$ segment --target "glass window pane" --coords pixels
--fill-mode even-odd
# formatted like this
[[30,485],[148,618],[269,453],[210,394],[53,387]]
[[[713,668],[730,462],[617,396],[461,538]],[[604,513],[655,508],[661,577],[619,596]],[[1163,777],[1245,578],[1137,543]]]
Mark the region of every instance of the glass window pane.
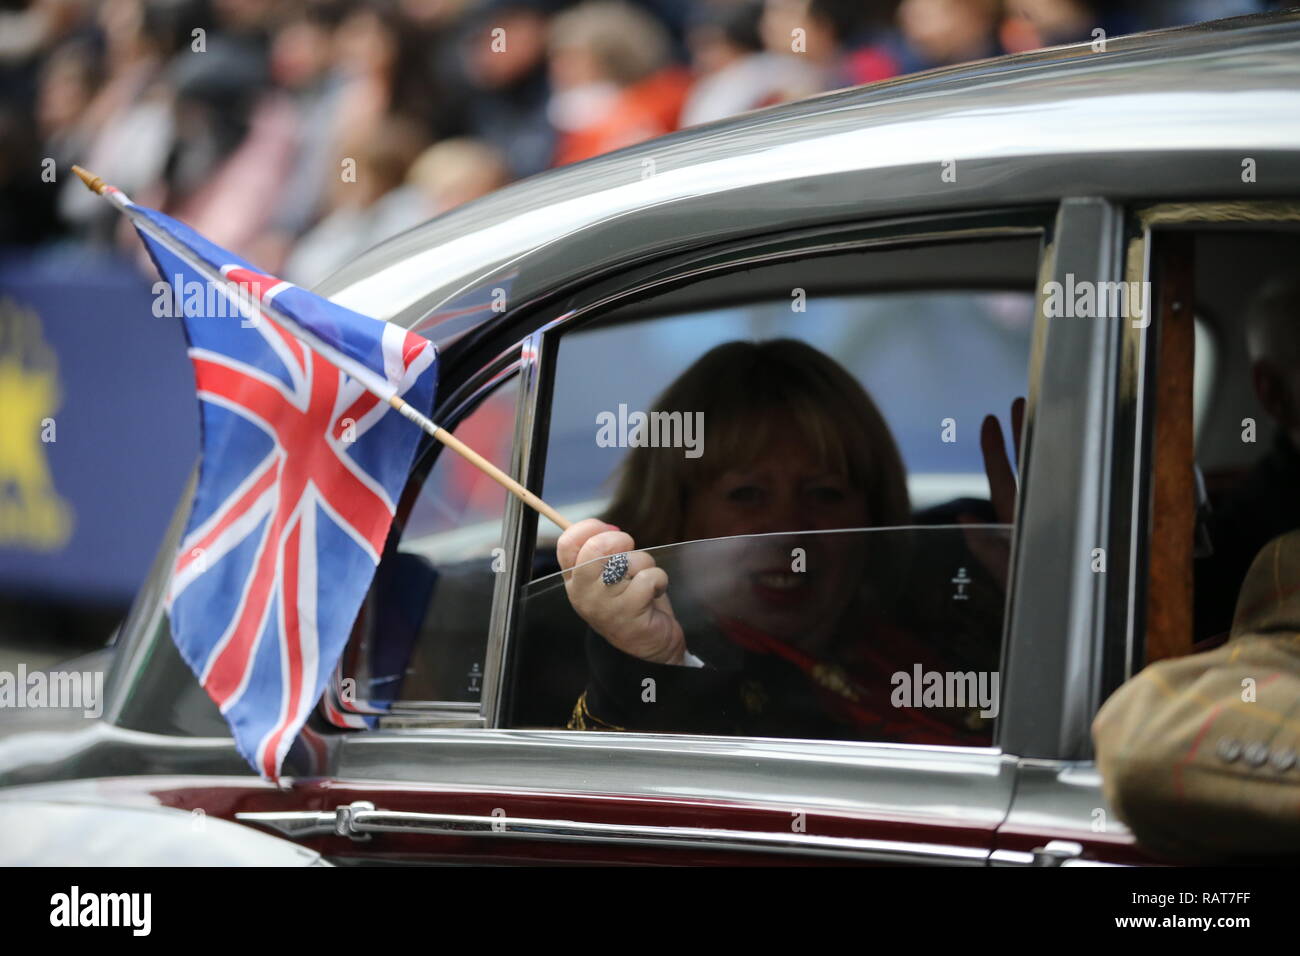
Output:
[[[559,344],[542,495],[574,521],[596,516],[630,537],[629,580],[652,568],[667,575],[661,594],[620,617],[603,610],[628,584],[595,582],[582,595],[566,591],[556,544],[560,529],[540,520],[533,573],[512,640],[508,726],[848,739],[986,746],[992,742],[1016,485],[1010,409],[1026,393],[1034,303],[1031,275],[1022,287],[1013,291],[917,290],[784,299],[623,321],[616,316],[565,335]],[[665,647],[628,620],[654,618],[661,603],[673,611],[659,626],[680,631],[689,657],[662,656]],[[1002,428],[999,488],[990,488],[981,433],[991,413]]]
[[[455,453],[442,449],[412,506],[398,542],[382,561],[343,660],[342,677],[351,680],[360,709],[383,712],[396,700],[476,703],[480,696],[486,643],[496,576],[504,567],[500,543],[507,492]],[[505,471],[510,469],[518,389],[516,377],[512,377],[490,394],[454,430],[455,435]]]
[[516,725],[661,732],[862,740],[947,745],[989,746],[999,705],[999,662],[1004,600],[1003,568],[971,559],[973,553],[1007,556],[1011,529],[1005,526],[918,527],[759,535],[715,539],[653,548],[634,556],[639,575],[654,566],[668,574],[670,600],[653,612],[680,628],[685,647],[703,666],[657,663],[634,655],[627,634],[607,639],[575,616],[573,602],[617,600],[630,582],[607,586],[600,580],[604,560],[576,566],[568,586],[558,572],[530,583],[522,607],[522,658],[548,662],[542,680],[534,666],[525,667],[516,712]]

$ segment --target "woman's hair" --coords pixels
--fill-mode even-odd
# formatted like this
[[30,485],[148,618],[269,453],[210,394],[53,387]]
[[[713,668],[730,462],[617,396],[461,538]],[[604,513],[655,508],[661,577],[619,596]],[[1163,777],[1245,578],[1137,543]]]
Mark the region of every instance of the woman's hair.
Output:
[[844,475],[854,489],[864,494],[868,525],[882,527],[909,524],[911,513],[902,461],[888,426],[864,388],[839,364],[813,347],[791,338],[757,342],[737,341],[714,347],[680,375],[657,399],[653,410],[691,415],[703,413],[703,455],[688,459],[681,448],[633,447],[620,467],[616,491],[604,518],[631,533],[641,548],[684,541],[686,511],[691,494],[726,471],[749,466],[787,430],[804,440],[822,468]]

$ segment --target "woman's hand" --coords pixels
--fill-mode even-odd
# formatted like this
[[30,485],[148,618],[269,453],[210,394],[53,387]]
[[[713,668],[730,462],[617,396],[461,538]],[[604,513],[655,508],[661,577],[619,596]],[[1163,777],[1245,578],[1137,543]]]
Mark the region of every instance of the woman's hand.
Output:
[[998,523],[1009,524],[1013,522],[1017,489],[1017,474],[1023,426],[1025,399],[1019,396],[1011,403],[1010,416],[1013,447],[1016,455],[1017,467],[1013,468],[1006,453],[1004,435],[998,419],[993,415],[987,415],[981,426],[980,441],[992,502]]
[[[1014,470],[1006,453],[1004,435],[1000,424],[994,415],[987,415],[981,426],[980,441],[993,509],[998,523],[1011,524],[1014,520],[1018,481],[1017,476],[1025,406],[1025,398],[1019,397],[1013,401],[1010,411],[1011,432],[1018,466]],[[1008,538],[994,537],[977,528],[969,528],[965,533],[968,548],[1005,591],[1008,577],[1010,556],[1010,542]],[[963,525],[979,525],[980,519],[964,514],[957,517]]]
[[[675,616],[667,595],[668,577],[648,553],[634,550],[635,543],[630,535],[614,526],[596,519],[586,519],[568,527],[557,541],[557,555],[564,577],[566,590],[572,606],[590,627],[624,653],[653,663],[682,665],[686,648],[683,630]],[[604,559],[617,554],[626,554],[629,566],[623,579],[612,585],[603,584],[602,577]]]

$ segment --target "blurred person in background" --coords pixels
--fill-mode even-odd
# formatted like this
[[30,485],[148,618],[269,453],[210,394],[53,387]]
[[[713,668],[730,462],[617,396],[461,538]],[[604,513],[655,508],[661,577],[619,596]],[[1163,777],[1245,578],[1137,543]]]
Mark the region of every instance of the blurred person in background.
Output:
[[1002,52],[996,35],[1001,12],[999,0],[903,0],[898,9],[897,20],[906,45],[907,54],[903,65],[906,72],[968,62],[998,55]]
[[549,67],[552,89],[547,115],[560,135],[553,163],[559,165],[575,162],[675,130],[689,85],[689,74],[670,60],[670,40],[667,31],[644,10],[619,0],[596,0],[573,8],[553,18],[549,35]]
[[854,81],[859,83],[996,56],[1003,52],[998,39],[1001,11],[1001,0],[901,0],[896,13],[896,31],[854,55],[851,60]]
[[368,0],[349,7],[350,12],[342,19],[334,33],[334,61],[344,80],[335,127],[341,138],[350,138],[368,131],[375,132],[389,115],[401,115],[424,127],[428,136],[435,139],[459,130],[459,106],[443,85],[426,54],[430,37],[410,27],[393,3]]
[[770,72],[769,89],[759,106],[798,99],[834,88],[837,84],[842,51],[835,21],[830,17],[821,15],[821,10],[828,9],[814,0],[766,0],[760,22],[760,34],[768,56],[765,65]]
[[81,157],[87,141],[80,121],[100,82],[98,73],[99,59],[93,46],[82,39],[62,44],[41,66],[35,80],[34,115],[29,119],[20,99],[0,98],[0,246],[38,243],[56,238],[63,229],[57,214],[57,190],[45,178],[50,160],[54,162],[55,173]]
[[372,246],[427,219],[433,212],[411,189],[402,189],[409,168],[429,139],[422,127],[405,117],[391,115],[350,135],[344,142],[345,160],[355,161],[355,177],[346,174],[332,181],[327,215],[299,241],[285,263],[282,275],[286,280],[310,288]]
[[292,109],[292,173],[283,182],[266,230],[255,240],[249,256],[273,273],[282,266],[293,242],[320,219],[332,178],[337,174],[338,120],[344,83],[342,73],[334,66],[332,40],[346,9],[336,3],[309,3],[282,20],[273,31],[269,51],[270,79],[284,92]]
[[546,114],[550,90],[547,74],[547,35],[551,11],[560,5],[556,0],[491,0],[476,7],[461,37],[457,66],[466,95],[466,120],[469,132],[503,152],[513,177],[521,178],[548,168],[556,150],[556,133]]
[[464,203],[484,196],[509,182],[510,174],[506,159],[498,149],[488,142],[468,137],[456,137],[443,140],[427,148],[413,163],[407,176],[408,186],[418,206],[424,210],[426,217],[438,215]]
[[697,8],[687,36],[694,82],[682,111],[681,126],[687,127],[738,114],[781,100],[789,83],[782,78],[784,57],[764,51],[760,29],[763,13],[763,0],[740,0],[736,2],[713,2]]
[[283,183],[292,175],[295,143],[293,107],[287,95],[269,84],[266,62],[257,48],[218,36],[209,39],[204,55],[179,57],[173,64],[175,142],[167,166],[163,197],[166,210],[221,246],[246,256],[253,254],[254,242],[265,232]]
[[34,244],[51,239],[56,235],[51,188],[40,180],[41,166],[40,144],[25,116],[14,106],[0,102],[0,176],[0,246]]
[[81,159],[88,144],[88,131],[81,121],[102,82],[102,66],[97,50],[87,40],[74,40],[59,46],[47,59],[41,72],[36,98],[35,113],[37,132],[44,145],[45,155],[51,157],[61,169]]
[[1004,18],[998,33],[1002,47],[1009,53],[1017,53],[1052,46],[1091,40],[1093,29],[1099,26],[1099,20],[1091,3],[1086,0],[1006,0]]
[[[74,129],[64,131],[85,144],[81,162],[130,194],[139,193],[158,182],[162,176],[173,138],[172,108],[164,78],[167,61],[179,45],[185,7],[179,4],[167,7],[141,0],[106,0],[97,8],[96,21],[104,43],[104,82],[82,113]],[[85,238],[104,243],[111,242],[120,224],[121,215],[70,177],[64,179],[58,202],[60,215]]]
[[20,73],[33,57],[51,49],[62,39],[77,30],[85,19],[92,6],[92,0],[32,0],[25,9],[0,11],[0,76],[7,86]]

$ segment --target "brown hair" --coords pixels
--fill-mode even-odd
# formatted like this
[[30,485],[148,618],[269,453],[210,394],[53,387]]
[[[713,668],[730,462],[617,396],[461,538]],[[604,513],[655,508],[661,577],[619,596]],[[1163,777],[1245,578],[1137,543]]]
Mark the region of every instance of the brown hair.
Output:
[[909,524],[911,513],[902,461],[888,426],[866,391],[843,367],[815,348],[791,338],[757,342],[738,341],[716,346],[690,366],[656,399],[654,411],[704,414],[703,455],[687,459],[680,448],[633,447],[619,469],[617,488],[604,518],[631,533],[641,548],[682,541],[690,493],[731,468],[749,466],[786,427],[805,439],[821,465],[844,475],[864,495],[869,524],[882,527]]

